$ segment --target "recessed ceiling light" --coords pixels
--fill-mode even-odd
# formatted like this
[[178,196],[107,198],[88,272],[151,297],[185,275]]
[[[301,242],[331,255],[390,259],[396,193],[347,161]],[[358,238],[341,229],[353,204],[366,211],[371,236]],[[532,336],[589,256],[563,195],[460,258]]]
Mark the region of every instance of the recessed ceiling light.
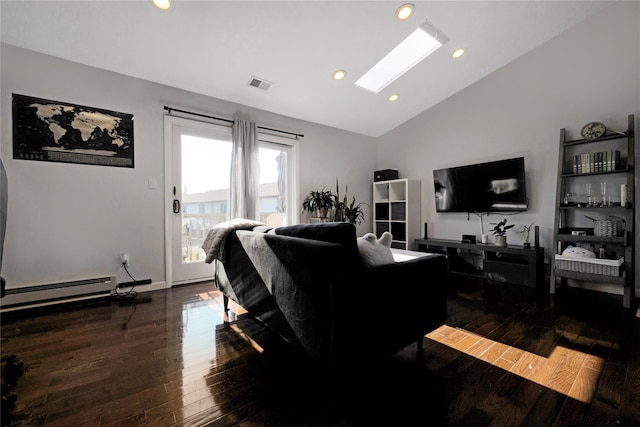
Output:
[[338,70],[334,72],[333,78],[336,80],[341,80],[345,78],[347,73],[343,70]]
[[389,96],[388,99],[391,102],[396,101],[399,97],[399,95],[397,94],[393,94]]
[[452,53],[452,58],[457,59],[455,58],[460,58],[465,52],[466,51],[462,48],[456,48]]
[[171,6],[171,1],[169,0],[152,0],[155,6],[159,8],[159,9],[166,10],[170,8]]
[[359,87],[377,94],[383,89],[436,50],[448,41],[448,37],[427,21],[405,39],[354,83]]
[[396,12],[396,18],[400,20],[404,20],[410,17],[412,14],[414,10],[414,5],[410,3],[408,3],[399,7]]

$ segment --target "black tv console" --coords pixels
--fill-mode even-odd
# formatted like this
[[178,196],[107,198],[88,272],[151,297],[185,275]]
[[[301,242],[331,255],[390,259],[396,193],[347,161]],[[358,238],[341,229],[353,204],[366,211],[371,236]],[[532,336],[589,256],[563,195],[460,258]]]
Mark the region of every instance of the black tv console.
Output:
[[460,250],[483,252],[483,262],[482,271],[474,273],[462,270],[457,270],[455,263],[450,262],[450,274],[475,275],[485,280],[534,287],[540,292],[544,292],[546,288],[544,281],[544,247],[527,248],[515,245],[499,246],[492,244],[462,242],[462,241],[428,238],[430,239],[415,239],[415,246],[418,251],[443,253],[452,256],[458,257]]

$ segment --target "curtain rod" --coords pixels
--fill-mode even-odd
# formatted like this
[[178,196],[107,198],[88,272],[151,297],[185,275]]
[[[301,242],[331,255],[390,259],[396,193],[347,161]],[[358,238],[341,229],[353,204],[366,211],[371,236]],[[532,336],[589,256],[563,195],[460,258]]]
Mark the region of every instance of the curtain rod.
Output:
[[[197,116],[231,123],[235,122],[232,120],[218,117],[182,110],[167,106],[164,106],[164,108],[169,114],[173,111]],[[304,135],[302,134],[295,133],[266,127],[258,126],[258,129],[266,130],[276,132],[292,135],[296,137],[296,139],[300,137],[304,137]]]

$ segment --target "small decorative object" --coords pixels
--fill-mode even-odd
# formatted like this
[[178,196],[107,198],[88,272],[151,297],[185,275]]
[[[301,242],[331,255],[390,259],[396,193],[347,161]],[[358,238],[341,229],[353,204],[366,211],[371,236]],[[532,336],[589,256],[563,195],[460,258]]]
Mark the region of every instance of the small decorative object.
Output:
[[506,218],[501,221],[497,223],[489,223],[494,226],[492,232],[495,237],[496,235],[495,246],[507,246],[506,238],[506,234],[507,230],[513,228],[515,224],[506,225],[507,220]]
[[488,236],[489,235],[485,234],[484,229],[483,216],[487,214],[479,213],[475,213],[479,218],[480,219],[481,233],[481,243],[486,244],[488,243]]
[[531,231],[534,224],[534,222],[533,222],[528,226],[523,226],[524,242],[524,244],[523,244],[525,248],[529,248],[531,247],[530,238],[530,231]]
[[566,193],[565,196],[564,200],[564,204],[568,206],[575,206],[578,204],[577,201],[577,194],[575,193]]
[[324,189],[317,191],[312,191],[304,198],[302,205],[302,212],[306,211],[319,218],[326,218],[328,211],[335,206],[335,201],[333,193]]
[[581,134],[584,139],[590,140],[599,138],[606,133],[606,126],[599,122],[591,122],[582,127]]
[[590,207],[594,205],[594,201],[592,197],[592,184],[590,183],[586,183],[587,204],[588,207]]
[[462,243],[470,243],[475,244],[476,242],[476,237],[475,235],[471,235],[463,234],[462,237]]
[[607,201],[606,190],[606,182],[601,182],[600,184],[601,188],[601,192],[602,202],[601,207],[604,207],[608,205]]

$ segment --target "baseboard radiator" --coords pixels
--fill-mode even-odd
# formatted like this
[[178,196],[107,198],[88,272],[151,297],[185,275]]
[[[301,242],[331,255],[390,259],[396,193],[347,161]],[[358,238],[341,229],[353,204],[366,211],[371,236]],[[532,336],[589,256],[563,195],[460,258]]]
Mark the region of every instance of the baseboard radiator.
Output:
[[5,296],[0,299],[0,313],[30,308],[49,306],[57,304],[76,302],[108,297],[117,285],[117,280],[115,276],[103,276],[78,280],[49,283],[37,285],[31,285],[20,287],[6,288]]

